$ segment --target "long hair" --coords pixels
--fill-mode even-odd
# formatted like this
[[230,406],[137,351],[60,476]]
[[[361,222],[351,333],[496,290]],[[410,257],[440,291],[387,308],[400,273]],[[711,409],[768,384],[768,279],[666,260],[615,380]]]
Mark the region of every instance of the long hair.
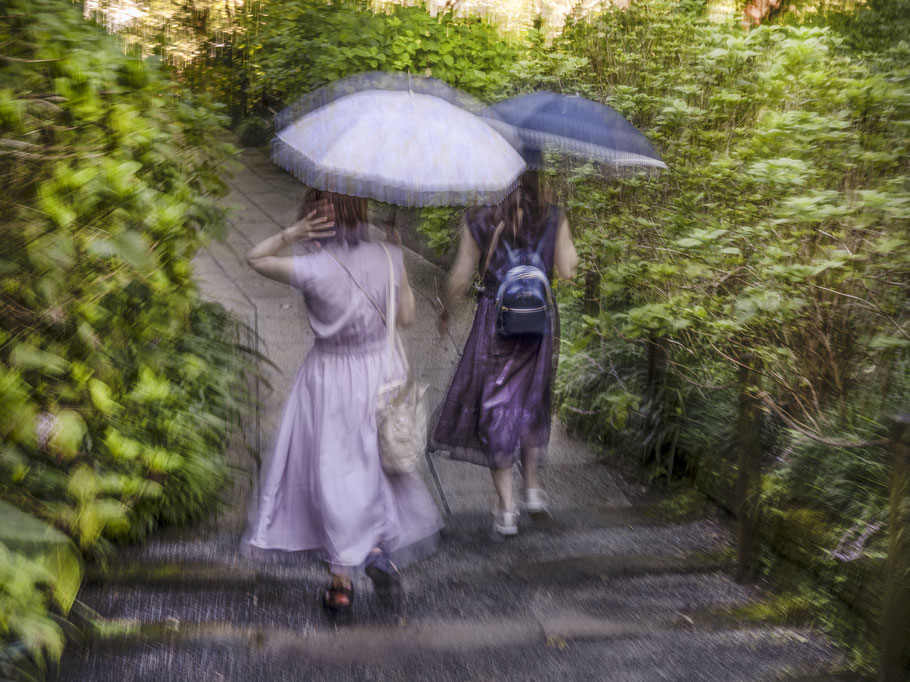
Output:
[[[518,187],[497,206],[493,214],[494,223],[505,221],[503,236],[516,245],[531,246],[537,241],[545,226],[548,210],[548,203],[540,188],[538,172],[533,170],[527,170],[520,176]],[[519,225],[519,208],[521,208],[521,220]]]
[[344,194],[308,188],[303,199],[298,216],[299,220],[307,216],[312,210],[318,210],[323,202],[328,202],[332,206],[334,218],[335,241],[353,246],[366,238],[366,228],[368,221],[368,202],[366,198],[356,197]]

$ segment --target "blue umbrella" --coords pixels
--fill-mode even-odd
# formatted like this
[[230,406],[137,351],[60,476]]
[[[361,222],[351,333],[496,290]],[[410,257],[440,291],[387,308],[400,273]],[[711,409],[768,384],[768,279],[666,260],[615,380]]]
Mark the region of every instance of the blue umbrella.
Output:
[[642,133],[611,107],[590,100],[580,96],[543,91],[502,100],[490,107],[481,115],[488,116],[491,126],[496,128],[515,145],[530,166],[540,166],[541,151],[549,149],[585,158],[616,170],[663,169],[667,167]]

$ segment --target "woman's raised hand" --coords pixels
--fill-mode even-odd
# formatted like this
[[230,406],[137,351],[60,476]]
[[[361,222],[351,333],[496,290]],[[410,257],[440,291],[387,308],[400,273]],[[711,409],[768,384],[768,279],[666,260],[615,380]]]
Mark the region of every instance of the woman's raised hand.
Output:
[[331,208],[331,204],[327,204],[327,208],[315,209],[306,216],[290,226],[281,231],[282,238],[288,243],[303,240],[315,240],[329,238],[335,236],[334,223],[334,218]]

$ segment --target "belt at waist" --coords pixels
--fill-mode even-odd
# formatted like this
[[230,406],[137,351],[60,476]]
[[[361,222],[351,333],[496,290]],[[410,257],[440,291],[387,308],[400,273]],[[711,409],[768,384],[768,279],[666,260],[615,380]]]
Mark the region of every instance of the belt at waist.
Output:
[[356,355],[373,353],[387,350],[388,343],[387,338],[384,337],[378,340],[355,343],[341,341],[330,339],[316,338],[314,345],[314,349],[324,353],[338,355]]

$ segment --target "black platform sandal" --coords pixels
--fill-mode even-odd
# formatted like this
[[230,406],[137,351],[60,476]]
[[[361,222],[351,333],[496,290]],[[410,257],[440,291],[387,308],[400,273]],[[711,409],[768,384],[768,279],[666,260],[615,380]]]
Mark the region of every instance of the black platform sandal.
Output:
[[329,583],[323,591],[322,598],[322,605],[327,615],[336,620],[346,620],[350,619],[353,607],[354,593],[353,584],[346,586],[338,586],[333,583]]
[[372,582],[377,598],[386,605],[391,605],[401,594],[401,585],[400,574],[391,561],[385,555],[376,557],[366,567],[365,572]]

